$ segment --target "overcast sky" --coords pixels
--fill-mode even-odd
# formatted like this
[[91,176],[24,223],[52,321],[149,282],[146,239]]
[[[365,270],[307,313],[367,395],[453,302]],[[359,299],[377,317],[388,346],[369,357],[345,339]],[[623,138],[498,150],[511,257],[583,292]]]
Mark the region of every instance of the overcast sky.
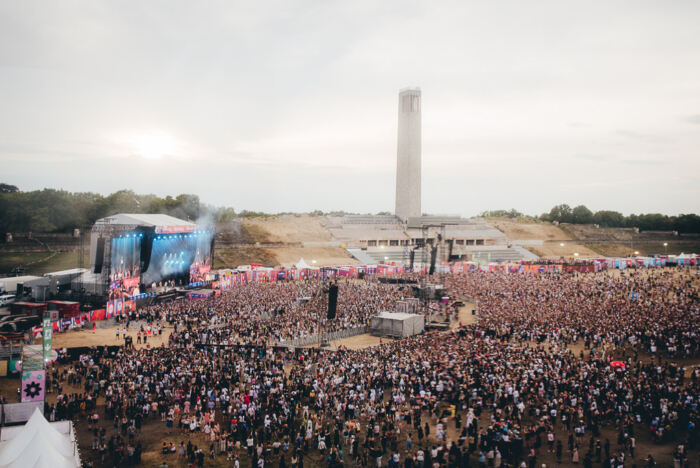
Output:
[[8,1],[0,1],[0,180],[27,190],[48,187],[108,193],[124,188],[162,195],[195,192],[206,203],[270,212],[344,209],[359,212],[394,211],[398,90],[411,85],[423,89],[423,212],[470,215],[489,209],[512,208],[536,215],[559,203],[630,212],[700,213],[700,1],[522,1],[454,2],[286,0],[277,2],[119,1]]

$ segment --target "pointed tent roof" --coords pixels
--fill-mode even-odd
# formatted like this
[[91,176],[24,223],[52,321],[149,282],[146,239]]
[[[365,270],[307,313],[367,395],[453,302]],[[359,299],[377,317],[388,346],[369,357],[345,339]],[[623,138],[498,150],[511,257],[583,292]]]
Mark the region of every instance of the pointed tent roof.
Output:
[[296,265],[295,265],[297,269],[306,269],[311,268],[305,261],[302,257],[297,263]]
[[27,423],[17,435],[10,440],[0,443],[0,468],[76,468],[80,466],[76,453],[77,449],[68,435],[61,434],[49,424],[37,408]]

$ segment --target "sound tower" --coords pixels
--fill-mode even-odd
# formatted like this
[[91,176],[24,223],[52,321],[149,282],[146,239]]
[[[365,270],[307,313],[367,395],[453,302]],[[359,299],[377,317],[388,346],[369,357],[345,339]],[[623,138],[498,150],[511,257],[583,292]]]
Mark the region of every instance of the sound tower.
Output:
[[429,271],[429,275],[433,275],[435,271],[435,267],[438,247],[436,246],[432,246],[431,251],[430,267]]
[[415,250],[411,250],[410,253],[410,268],[411,272],[413,270],[415,254]]
[[141,242],[140,261],[140,271],[142,275],[147,271],[150,265],[152,251],[154,238],[154,234],[149,232],[143,238]]
[[328,306],[327,319],[335,319],[336,317],[337,302],[338,292],[338,285],[333,284],[329,287],[328,294]]
[[105,242],[105,238],[99,237],[97,240],[96,246],[95,263],[93,272],[96,274],[101,274],[103,266],[104,258]]

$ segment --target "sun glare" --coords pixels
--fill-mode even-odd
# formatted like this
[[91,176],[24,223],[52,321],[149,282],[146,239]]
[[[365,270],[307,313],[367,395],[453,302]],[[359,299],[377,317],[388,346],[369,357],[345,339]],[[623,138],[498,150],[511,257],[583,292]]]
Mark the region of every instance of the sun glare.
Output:
[[168,134],[160,132],[155,132],[153,133],[148,133],[135,136],[131,140],[135,153],[140,156],[147,159],[157,159],[166,156],[171,156],[175,154],[176,146],[174,139]]

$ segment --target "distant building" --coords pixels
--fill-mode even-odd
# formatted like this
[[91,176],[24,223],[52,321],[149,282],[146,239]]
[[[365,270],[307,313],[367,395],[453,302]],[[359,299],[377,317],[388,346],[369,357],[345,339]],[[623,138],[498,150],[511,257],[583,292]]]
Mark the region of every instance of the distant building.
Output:
[[421,208],[421,171],[422,167],[421,132],[421,90],[417,88],[407,88],[399,92],[395,215],[361,215],[327,216],[323,222],[334,240],[344,247],[360,262],[368,265],[382,263],[427,264],[433,255],[440,263],[458,259],[483,263],[499,261],[513,261],[536,257],[523,249],[513,248],[505,235],[483,219],[443,215],[423,215]]
[[421,94],[421,90],[417,88],[408,88],[400,91],[399,96],[397,156],[396,191],[395,215],[405,222],[411,217],[421,217]]

